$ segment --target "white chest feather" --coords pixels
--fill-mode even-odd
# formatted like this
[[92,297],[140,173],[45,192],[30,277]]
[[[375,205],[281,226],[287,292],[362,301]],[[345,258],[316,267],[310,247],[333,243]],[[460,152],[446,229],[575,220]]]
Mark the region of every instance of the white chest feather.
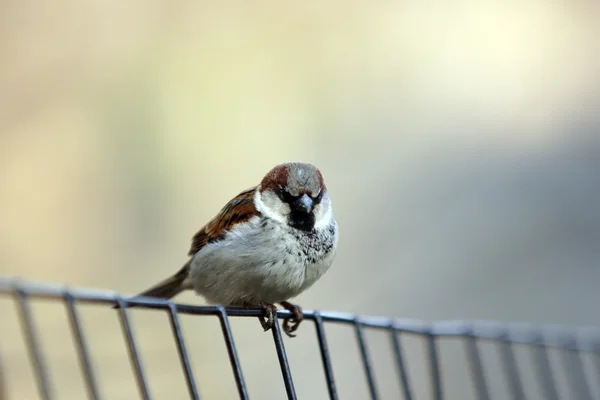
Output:
[[280,222],[264,217],[254,217],[246,223],[241,224],[230,232],[220,241],[208,244],[194,256],[189,281],[197,293],[205,297],[208,302],[226,305],[255,305],[260,302],[277,303],[296,296],[309,287],[325,273],[334,259],[338,237],[337,225],[333,216],[328,222],[309,232],[300,231]]

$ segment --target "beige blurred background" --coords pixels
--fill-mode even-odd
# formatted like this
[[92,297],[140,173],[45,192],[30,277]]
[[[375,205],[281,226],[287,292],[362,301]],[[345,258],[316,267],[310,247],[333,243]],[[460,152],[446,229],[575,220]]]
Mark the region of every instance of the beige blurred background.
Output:
[[[426,2],[231,3],[139,1],[117,2],[85,1],[44,2],[3,1],[0,10],[0,274],[134,294],[175,271],[185,260],[191,236],[234,195],[255,183],[276,163],[299,160],[317,164],[325,175],[342,233],[336,262],[322,280],[296,300],[302,307],[422,319],[483,319],[581,325],[599,325],[600,233],[600,35],[598,6],[591,2],[572,0],[501,5],[474,0],[435,6]],[[81,306],[103,399],[132,399],[138,396],[115,312],[103,306]],[[137,309],[131,316],[153,399],[185,399],[187,395],[166,315]],[[205,399],[236,398],[235,386],[216,319],[184,316],[182,322],[198,386]],[[56,399],[83,399],[86,395],[61,303],[34,303]],[[256,319],[233,320],[232,324],[250,394],[255,399],[283,399],[285,394],[270,334],[263,334]],[[0,355],[9,399],[33,399],[37,396],[13,301],[1,297]],[[322,399],[327,397],[313,325],[304,323],[297,338],[285,341],[300,399]],[[341,399],[365,399],[367,391],[351,329],[335,326],[327,329]],[[465,360],[457,343],[449,340],[442,350],[444,388],[448,399],[475,399]],[[401,396],[384,334],[367,334],[382,398]],[[418,340],[406,339],[415,394],[429,394],[423,347]],[[491,374],[497,399],[508,398],[497,375]],[[203,304],[194,294],[183,294],[178,301]],[[540,392],[527,386],[529,398],[542,398]],[[523,358],[523,374],[533,374]]]

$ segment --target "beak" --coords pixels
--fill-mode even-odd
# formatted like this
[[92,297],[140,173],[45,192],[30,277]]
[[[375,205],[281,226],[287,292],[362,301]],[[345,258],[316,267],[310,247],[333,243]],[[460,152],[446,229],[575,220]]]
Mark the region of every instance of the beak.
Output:
[[307,213],[307,214],[311,212],[312,210],[313,205],[313,201],[307,194],[303,194],[302,196],[295,201],[294,200],[293,207],[294,209],[300,212]]

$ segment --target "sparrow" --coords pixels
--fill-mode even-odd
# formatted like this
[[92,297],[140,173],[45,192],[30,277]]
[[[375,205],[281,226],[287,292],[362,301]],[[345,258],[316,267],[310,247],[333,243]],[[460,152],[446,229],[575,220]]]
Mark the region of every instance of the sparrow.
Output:
[[321,173],[315,166],[305,163],[294,162],[277,165],[265,175],[258,185],[243,191],[227,203],[218,214],[193,236],[188,260],[178,272],[138,295],[146,297],[169,299],[185,290],[193,290],[209,303],[227,306],[262,309],[264,315],[259,318],[264,331],[272,329],[277,303],[292,313],[291,317],[283,321],[283,329],[288,336],[293,337],[303,318],[302,308],[287,301],[310,287],[328,270],[334,259],[338,243],[338,226],[333,214],[332,204]]

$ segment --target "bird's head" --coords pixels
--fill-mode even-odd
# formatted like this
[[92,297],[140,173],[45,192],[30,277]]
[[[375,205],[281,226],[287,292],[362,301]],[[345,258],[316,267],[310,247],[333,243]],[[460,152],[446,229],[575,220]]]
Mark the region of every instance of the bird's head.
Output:
[[257,189],[255,199],[257,209],[266,216],[278,222],[285,223],[294,228],[304,231],[311,231],[328,225],[332,217],[332,208],[322,174],[315,166],[305,163],[286,163],[275,167],[265,175]]

